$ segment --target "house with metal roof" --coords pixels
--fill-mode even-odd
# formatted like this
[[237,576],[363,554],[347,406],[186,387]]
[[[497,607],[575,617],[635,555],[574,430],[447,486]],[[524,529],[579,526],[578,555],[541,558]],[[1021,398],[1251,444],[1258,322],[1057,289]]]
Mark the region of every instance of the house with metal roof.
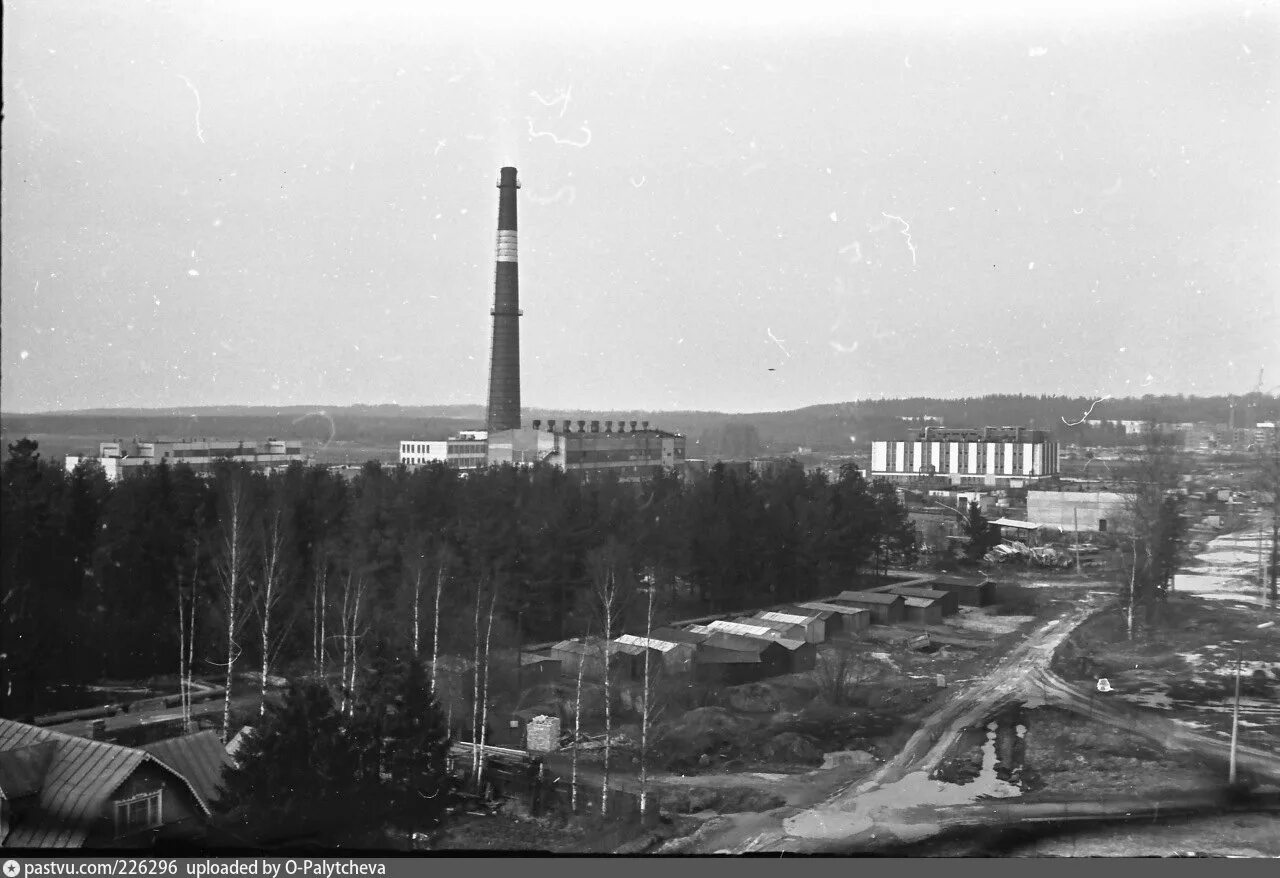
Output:
[[832,602],[867,609],[870,613],[874,624],[891,625],[902,621],[905,616],[905,602],[902,596],[870,591],[844,591]]
[[0,832],[0,845],[10,848],[141,847],[167,838],[194,838],[203,835],[211,810],[187,778],[149,752],[53,731],[0,718],[0,785],[3,789],[4,820]]
[[195,734],[167,739],[146,744],[140,748],[188,780],[205,805],[211,809],[213,804],[220,799],[223,791],[223,772],[235,767],[235,762],[222,743],[218,734],[210,729]]
[[995,584],[989,580],[949,574],[931,577],[924,586],[933,590],[947,591],[956,594],[960,605],[965,606],[984,606],[994,603],[996,599]]

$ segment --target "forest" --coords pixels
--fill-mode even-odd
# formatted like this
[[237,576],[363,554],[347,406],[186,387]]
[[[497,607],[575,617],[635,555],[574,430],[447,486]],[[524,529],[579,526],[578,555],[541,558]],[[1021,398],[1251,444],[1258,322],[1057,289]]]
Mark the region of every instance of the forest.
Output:
[[5,605],[0,617],[0,715],[17,718],[36,716],[54,687],[191,672],[197,677],[246,672],[341,675],[345,685],[375,649],[430,659],[457,656],[574,636],[642,630],[651,593],[655,625],[667,620],[797,600],[838,591],[862,571],[914,558],[915,535],[891,486],[867,483],[851,465],[834,479],[792,463],[744,476],[719,465],[687,481],[671,474],[637,485],[579,478],[550,467],[495,467],[467,474],[439,465],[410,470],[368,464],[353,478],[302,463],[271,475],[230,465],[204,478],[184,466],[161,465],[112,484],[92,462],[70,472],[43,458],[35,441],[9,443],[0,484],[0,563]]

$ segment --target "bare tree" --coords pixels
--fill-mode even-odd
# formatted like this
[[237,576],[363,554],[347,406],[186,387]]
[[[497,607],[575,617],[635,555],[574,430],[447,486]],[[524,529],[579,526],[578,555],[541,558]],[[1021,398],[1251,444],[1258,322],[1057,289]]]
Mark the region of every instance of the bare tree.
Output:
[[363,575],[357,576],[354,591],[352,587],[352,575],[349,571],[343,591],[341,640],[343,644],[342,685],[341,711],[349,715],[353,712],[359,657],[359,643],[364,632],[360,628],[360,613],[365,591],[365,581]]
[[647,803],[647,756],[648,730],[652,712],[650,662],[654,596],[657,586],[651,576],[646,588],[647,594],[643,690],[642,694],[640,760],[640,809],[642,820],[646,813]]
[[323,679],[327,671],[326,664],[326,633],[328,557],[322,550],[316,563],[313,578],[313,659],[316,675]]
[[271,626],[273,610],[281,597],[282,546],[281,515],[277,508],[267,524],[263,540],[262,565],[262,579],[258,609],[261,633],[261,655],[262,663],[260,687],[260,717],[265,716],[267,684],[272,654],[280,643],[271,641]]
[[[571,794],[571,811],[577,814],[578,783],[577,785],[579,742],[581,727],[581,708],[583,676],[586,660],[586,655],[580,655],[576,679],[576,693],[574,713],[574,735],[572,759]],[[590,640],[590,627],[588,626],[586,640]]]
[[[483,684],[481,700],[482,708],[480,722],[480,729],[488,729],[490,650],[494,613],[499,591],[499,581],[495,578],[490,598],[484,645],[483,660]],[[477,777],[477,783],[482,784],[486,760],[485,755],[486,750],[482,749]]]
[[1128,538],[1132,558],[1126,616],[1127,639],[1133,638],[1134,615],[1137,605],[1145,606],[1148,623],[1155,617],[1158,604],[1165,600],[1180,558],[1183,527],[1177,493],[1180,477],[1186,468],[1184,458],[1173,437],[1165,434],[1153,422],[1146,425],[1141,453],[1132,470],[1133,479],[1126,494],[1124,517],[1129,530]]
[[817,679],[820,693],[828,703],[837,706],[844,706],[851,702],[857,686],[868,678],[868,670],[863,663],[858,661],[852,649],[836,646],[822,654],[817,664]]
[[[194,636],[197,601],[198,561],[197,553],[190,579],[184,594],[183,577],[179,574],[177,597],[179,639],[179,672],[180,702],[184,732],[189,730],[192,719],[192,671],[194,654]],[[198,553],[198,545],[194,551]]]
[[597,608],[603,628],[600,646],[603,662],[603,688],[605,723],[605,740],[601,808],[602,816],[607,815],[607,810],[612,742],[612,722],[610,674],[610,645],[614,635],[614,629],[628,596],[627,589],[628,583],[621,554],[616,544],[611,539],[604,547],[592,553],[590,560],[593,590]]
[[243,471],[231,470],[226,480],[223,507],[221,516],[222,530],[220,544],[220,555],[217,566],[218,576],[226,602],[226,627],[227,649],[223,720],[223,743],[230,738],[230,718],[235,664],[242,651],[236,639],[243,621],[238,617],[243,598],[248,560],[246,537],[249,521],[248,501]]
[[[443,547],[438,555],[433,623],[431,687],[434,692],[436,683],[436,665],[439,655],[440,604],[448,563],[448,556]],[[416,610],[415,613],[415,655],[417,654],[416,635]]]

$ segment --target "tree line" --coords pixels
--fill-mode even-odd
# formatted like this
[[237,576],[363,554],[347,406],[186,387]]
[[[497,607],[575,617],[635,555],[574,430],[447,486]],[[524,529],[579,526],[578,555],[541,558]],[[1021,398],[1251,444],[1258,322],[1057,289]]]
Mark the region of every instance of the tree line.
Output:
[[[551,467],[495,467],[467,474],[442,466],[388,469],[369,463],[355,477],[299,464],[272,475],[229,464],[205,477],[182,465],[157,465],[112,484],[91,461],[70,472],[42,458],[34,440],[11,443],[0,483],[0,566],[4,590],[0,627],[0,714],[18,718],[48,711],[47,696],[57,686],[165,675],[204,678],[244,674],[309,673],[335,677],[351,692],[374,644],[427,662],[444,655],[479,658],[478,650],[563,639],[591,630],[616,636],[644,625],[641,588],[654,590],[657,621],[798,600],[838,591],[865,570],[914,557],[915,535],[891,486],[868,483],[850,466],[833,479],[791,461],[757,475],[719,466],[688,480],[669,473],[636,486],[606,479],[584,480]],[[604,576],[621,583],[603,627],[598,597]]]

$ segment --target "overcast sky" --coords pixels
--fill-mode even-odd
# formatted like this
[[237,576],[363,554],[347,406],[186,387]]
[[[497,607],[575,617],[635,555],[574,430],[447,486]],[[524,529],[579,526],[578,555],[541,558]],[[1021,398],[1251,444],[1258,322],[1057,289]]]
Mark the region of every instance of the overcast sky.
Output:
[[635,4],[628,17],[558,3],[486,4],[443,20],[426,3],[27,1],[4,5],[2,407],[9,412],[123,406],[485,402],[499,166],[519,167],[523,396],[529,418],[581,408],[776,410],[823,402],[901,395],[1239,393],[1280,384],[1280,17],[1273,2],[1074,2],[1064,12],[1023,11],[1014,3],[831,4]]

